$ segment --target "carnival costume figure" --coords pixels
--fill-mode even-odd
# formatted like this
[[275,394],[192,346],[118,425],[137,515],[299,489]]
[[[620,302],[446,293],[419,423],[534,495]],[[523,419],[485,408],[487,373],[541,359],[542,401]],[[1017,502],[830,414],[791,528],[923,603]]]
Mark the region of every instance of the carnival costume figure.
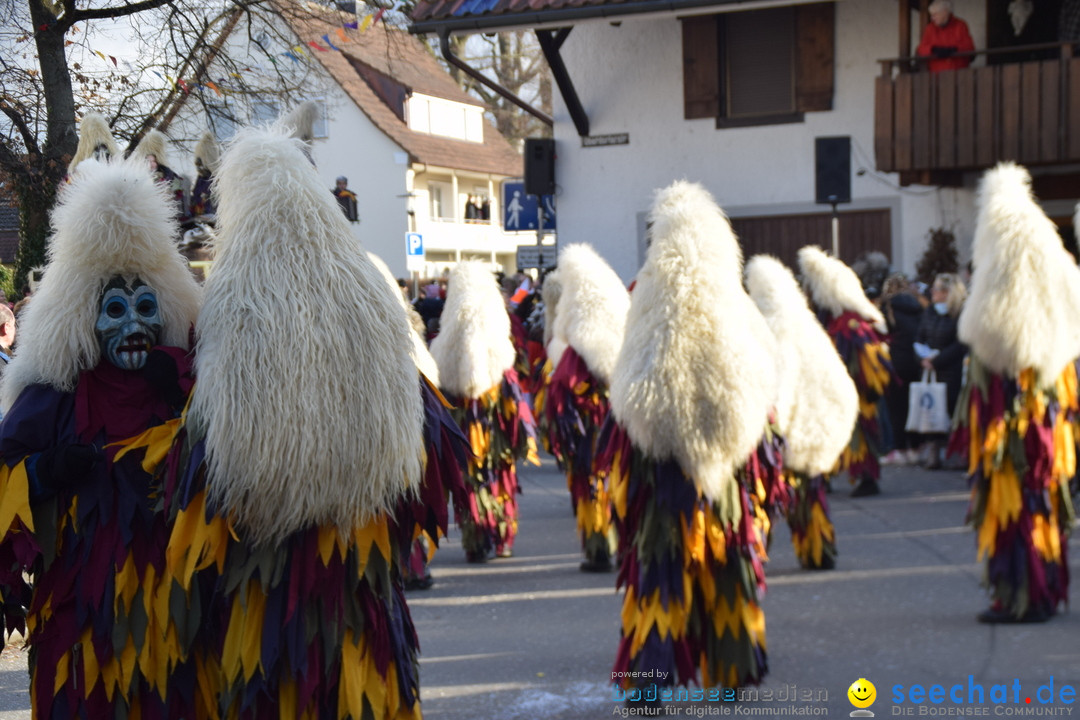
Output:
[[84,161],[90,159],[96,159],[104,162],[113,159],[120,159],[121,155],[120,150],[111,133],[106,120],[100,113],[90,112],[83,117],[79,129],[79,139],[76,151],[69,163],[67,171],[69,178],[74,175],[76,168]]
[[562,286],[558,270],[549,271],[544,279],[541,289],[543,311],[542,350],[538,355],[536,364],[533,369],[533,380],[532,384],[534,388],[533,403],[537,425],[538,441],[545,451],[552,452],[552,425],[549,421],[546,409],[549,384],[557,362],[566,348],[565,341],[555,339],[554,332],[557,307],[562,291]]
[[[725,215],[700,185],[678,182],[659,192],[650,214],[651,242],[632,295],[624,340],[614,368],[610,390],[611,413],[601,435],[598,465],[610,471],[609,481],[619,523],[620,565],[617,584],[625,589],[620,640],[612,674],[626,686],[647,683],[639,678],[657,678],[660,685],[737,686],[760,683],[767,670],[764,614],[759,602],[765,586],[763,545],[751,496],[768,472],[778,472],[779,450],[766,442],[775,383],[774,343],[763,318],[742,287],[742,253]],[[715,288],[719,295],[700,292],[705,286]]]
[[172,198],[177,221],[183,222],[187,216],[187,190],[185,178],[177,173],[167,165],[167,152],[168,140],[164,133],[157,130],[149,130],[138,144],[132,156],[142,159],[148,163],[156,179],[168,192]]
[[[380,272],[399,301],[409,320],[411,345],[410,354],[417,368],[436,388],[439,384],[438,367],[423,338],[424,326],[423,321],[418,312],[408,303],[390,269],[382,259],[373,253],[368,253],[369,258]],[[425,529],[419,528],[419,535],[403,555],[401,559],[401,569],[405,590],[428,589],[433,585],[433,579],[428,568],[437,548],[439,537],[431,537]],[[452,499],[456,507],[464,508],[465,497],[463,484],[455,483],[454,487],[460,490]]]
[[969,296],[959,320],[959,338],[970,347],[968,374],[956,408],[950,451],[967,455],[972,495],[967,518],[977,532],[978,557],[986,562],[983,579],[991,598],[991,606],[977,617],[982,622],[1045,622],[1068,597],[1068,536],[1075,518],[1068,485],[1076,470],[1075,423],[1077,412],[1077,357],[1080,353],[1080,270],[1063,245],[1055,227],[1033,199],[1027,170],[1005,162],[985,175],[978,191],[978,214],[973,247],[974,272]]
[[794,276],[778,259],[760,254],[749,261],[746,268],[746,286],[778,341],[776,424],[784,441],[783,464],[786,489],[784,507],[779,508],[787,516],[796,556],[802,566],[809,569],[830,569],[835,566],[836,550],[835,529],[830,519],[826,495],[827,477],[850,440],[858,412],[858,395],[854,384],[830,339],[816,319]]
[[406,317],[399,300],[355,239],[333,198],[325,191],[300,142],[273,130],[245,130],[228,146],[217,176],[218,220],[217,257],[197,326],[197,380],[181,427],[168,439],[164,501],[172,526],[166,561],[186,607],[201,618],[185,650],[198,667],[200,714],[217,718],[420,718],[417,639],[404,596],[399,563],[421,527],[433,537],[447,529],[446,485],[459,484],[465,444],[436,390],[416,371]]
[[550,429],[551,451],[566,474],[585,559],[581,566],[582,571],[603,572],[610,571],[617,542],[606,472],[598,472],[594,462],[598,435],[609,413],[609,384],[623,336],[630,300],[621,280],[604,260],[587,244],[566,246],[559,254],[559,277],[562,288],[553,331],[566,345],[547,386],[545,409]]
[[866,296],[857,275],[841,261],[826,254],[817,246],[806,246],[797,253],[803,283],[813,307],[825,315],[826,329],[857,388],[859,395],[859,416],[848,446],[840,457],[836,472],[848,471],[853,488],[852,497],[880,494],[881,456],[890,449],[884,446],[889,441],[881,420],[886,415],[885,392],[890,382],[898,382],[892,367],[889,348],[885,340],[887,330],[884,318],[880,311]]
[[516,465],[518,458],[537,463],[534,420],[514,369],[515,350],[510,337],[510,321],[496,280],[486,265],[478,261],[460,262],[450,275],[446,304],[441,317],[440,334],[432,341],[431,352],[439,367],[441,387],[454,406],[452,413],[470,443],[473,455],[468,462],[467,475],[468,505],[457,517],[467,561],[484,563],[492,553],[500,557],[510,557],[518,523],[517,496],[519,492]]
[[[0,579],[7,611],[25,605],[30,654],[31,700],[35,718],[168,718],[186,715],[195,686],[193,667],[171,661],[176,640],[167,615],[159,612],[170,593],[165,577],[166,522],[157,508],[159,489],[138,451],[121,456],[118,444],[174,420],[183,407],[190,384],[188,345],[201,293],[172,243],[176,228],[170,202],[142,162],[101,162],[91,158],[80,163],[51,217],[54,229],[46,272],[20,322],[18,351],[4,374],[0,394],[5,420],[0,426]],[[24,572],[33,575],[32,595],[22,582]]]

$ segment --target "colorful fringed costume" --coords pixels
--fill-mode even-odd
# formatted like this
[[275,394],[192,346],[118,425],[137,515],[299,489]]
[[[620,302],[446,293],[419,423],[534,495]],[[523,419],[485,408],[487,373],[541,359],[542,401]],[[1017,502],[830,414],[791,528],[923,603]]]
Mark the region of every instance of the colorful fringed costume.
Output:
[[983,176],[979,189],[971,290],[959,320],[958,335],[970,348],[967,378],[957,405],[949,451],[967,456],[972,495],[967,518],[977,531],[978,558],[986,560],[984,583],[988,586],[992,605],[977,616],[982,623],[1047,621],[1068,598],[1068,535],[1075,519],[1068,485],[1076,473],[1076,441],[1074,425],[1078,407],[1076,357],[1080,350],[1080,269],[1064,248],[1056,228],[1035,201],[1026,169],[1004,162]]
[[466,472],[467,506],[458,509],[457,518],[467,559],[471,562],[485,562],[491,553],[509,557],[517,531],[517,459],[525,459],[539,465],[536,453],[535,422],[514,367],[516,353],[511,340],[511,324],[501,294],[489,267],[478,261],[459,262],[448,278],[448,295],[441,319],[440,335],[432,341],[431,352],[438,366],[442,391],[455,407],[452,412],[473,450]]
[[871,323],[852,311],[847,311],[831,321],[827,329],[859,392],[859,415],[849,446],[840,458],[837,472],[847,471],[853,484],[864,478],[880,480],[881,468],[879,458],[883,453],[885,440],[881,419],[887,411],[884,404],[884,393],[893,376],[889,347],[882,336]]
[[[764,613],[759,603],[764,590],[764,535],[770,522],[765,508],[780,485],[782,447],[768,427],[775,385],[775,342],[760,312],[743,289],[741,251],[726,217],[703,188],[682,181],[658,192],[650,217],[651,244],[635,285],[610,388],[612,410],[598,442],[597,469],[608,472],[619,537],[618,586],[625,589],[619,645],[612,674],[624,687],[650,685],[736,686],[759,683],[767,671]],[[717,289],[719,296],[699,293],[704,284]]]
[[[90,159],[81,163],[51,217],[55,228],[46,275],[21,321],[19,352],[5,372],[0,390],[5,420],[0,426],[0,579],[9,623],[19,606],[26,607],[33,711],[36,718],[169,718],[189,715],[196,679],[191,665],[169,661],[178,639],[167,631],[168,582],[164,582],[167,527],[158,509],[158,487],[138,455],[119,457],[117,443],[169,422],[179,414],[191,385],[186,347],[169,347],[186,343],[200,303],[199,288],[173,247],[172,209],[145,167],[131,162],[104,163]],[[33,575],[33,592],[25,585],[23,572]]]
[[978,558],[987,562],[983,581],[989,588],[995,607],[1017,618],[1046,618],[1068,599],[1068,539],[1075,517],[1068,484],[1076,471],[1076,448],[1071,419],[1078,409],[1076,364],[1068,365],[1051,388],[1039,389],[1032,370],[1024,370],[1016,380],[988,372],[975,357],[970,359],[967,384],[963,392],[950,450],[968,454],[972,497],[967,520],[977,531]]
[[[192,668],[169,663],[167,620],[155,612],[168,593],[162,582],[167,531],[164,519],[156,509],[157,487],[134,455],[115,461],[113,444],[168,420],[178,412],[143,377],[104,363],[82,374],[74,393],[64,393],[40,384],[23,390],[0,427],[0,488],[4,523],[5,541],[15,553],[16,576],[25,570],[33,574],[33,594],[26,613],[31,652],[31,695],[36,718],[57,718],[130,716],[166,719],[185,712],[181,697],[195,689]],[[79,445],[92,446],[99,457],[84,475],[70,477],[70,486],[51,492],[37,474],[52,449]],[[20,577],[6,577],[3,584],[20,587]],[[182,351],[173,355],[183,364]]]
[[610,409],[607,385],[596,378],[582,359],[571,347],[563,353],[558,367],[548,384],[545,411],[551,431],[551,450],[561,469],[565,471],[587,566],[591,569],[606,569],[610,567],[617,541],[606,474],[595,469],[594,457],[600,430],[607,418]]
[[175,618],[177,634],[188,639],[182,656],[197,667],[199,712],[202,717],[262,718],[276,716],[304,718],[420,718],[418,642],[403,592],[400,559],[421,532],[434,539],[446,534],[448,495],[462,495],[460,464],[464,462],[466,444],[436,390],[424,381],[420,389],[424,400],[425,476],[418,495],[401,495],[394,514],[381,514],[344,534],[332,525],[313,526],[292,533],[273,545],[254,544],[207,500],[205,438],[192,436],[188,421],[175,437],[166,464],[168,475],[164,498],[172,530],[169,540],[168,571],[182,594],[170,607],[188,607]]
[[[614,420],[605,427],[599,464],[611,469],[611,490],[619,520],[620,556],[618,586],[626,589],[623,605],[620,641],[612,673],[626,686],[636,685],[633,673],[651,673],[643,677],[663,677],[657,684],[737,687],[760,682],[767,671],[764,612],[759,605],[765,588],[763,543],[755,520],[749,491],[762,469],[757,452],[738,470],[729,495],[716,501],[707,500],[674,460],[658,461],[643,455]],[[662,508],[662,512],[649,512],[649,507]]]
[[463,548],[469,558],[480,561],[492,553],[502,558],[511,554],[518,527],[517,495],[520,491],[517,478],[516,462],[520,459],[539,464],[536,452],[535,425],[530,408],[518,383],[515,370],[505,372],[501,383],[476,398],[465,399],[447,395],[453,407],[450,413],[469,441],[472,455],[468,458],[466,475],[467,501],[457,512],[457,522],[461,530]]
[[617,542],[606,472],[598,470],[594,462],[598,436],[610,410],[609,383],[622,342],[630,299],[621,280],[606,262],[587,244],[570,244],[559,255],[557,305],[553,308],[552,347],[564,347],[548,383],[545,411],[550,433],[550,447],[567,479],[585,558],[581,566],[582,571],[601,572],[610,570]]
[[838,461],[834,472],[848,471],[852,485],[857,485],[852,496],[871,495],[880,492],[878,483],[881,473],[880,456],[889,450],[882,420],[885,415],[885,390],[891,382],[897,381],[892,367],[889,348],[884,339],[886,328],[885,320],[879,309],[867,298],[855,273],[841,261],[827,255],[815,245],[799,249],[798,258],[804,285],[812,305],[827,316],[826,329],[855,384],[859,399],[859,413],[849,444]]

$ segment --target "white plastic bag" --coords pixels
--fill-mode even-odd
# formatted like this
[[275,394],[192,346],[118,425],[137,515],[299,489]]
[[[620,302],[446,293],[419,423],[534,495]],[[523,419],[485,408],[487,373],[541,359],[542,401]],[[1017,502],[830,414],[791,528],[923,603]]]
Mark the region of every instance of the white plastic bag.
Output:
[[909,410],[905,427],[905,431],[924,434],[935,434],[948,433],[951,428],[951,421],[948,413],[946,384],[936,380],[936,374],[931,370],[924,370],[921,381],[911,383],[909,389]]

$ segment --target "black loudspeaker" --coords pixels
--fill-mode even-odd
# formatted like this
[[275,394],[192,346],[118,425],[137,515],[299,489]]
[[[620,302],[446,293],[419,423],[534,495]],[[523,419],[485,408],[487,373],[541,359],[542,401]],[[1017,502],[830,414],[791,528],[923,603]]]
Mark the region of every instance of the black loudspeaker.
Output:
[[816,204],[851,203],[851,179],[850,136],[840,137],[819,137],[815,139],[815,186]]
[[554,170],[555,144],[553,139],[539,138],[525,138],[525,149],[524,186],[526,194],[539,196],[546,195],[551,195],[555,193],[555,174]]

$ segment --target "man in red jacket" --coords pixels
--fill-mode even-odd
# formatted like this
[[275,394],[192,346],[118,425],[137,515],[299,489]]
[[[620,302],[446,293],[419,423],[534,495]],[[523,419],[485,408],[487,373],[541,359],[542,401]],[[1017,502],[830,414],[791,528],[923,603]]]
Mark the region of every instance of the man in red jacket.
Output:
[[924,30],[922,38],[916,52],[917,56],[932,58],[926,63],[930,72],[967,68],[972,60],[968,57],[954,57],[958,53],[974,52],[975,47],[966,23],[952,14],[952,0],[936,0],[929,5],[930,22]]

